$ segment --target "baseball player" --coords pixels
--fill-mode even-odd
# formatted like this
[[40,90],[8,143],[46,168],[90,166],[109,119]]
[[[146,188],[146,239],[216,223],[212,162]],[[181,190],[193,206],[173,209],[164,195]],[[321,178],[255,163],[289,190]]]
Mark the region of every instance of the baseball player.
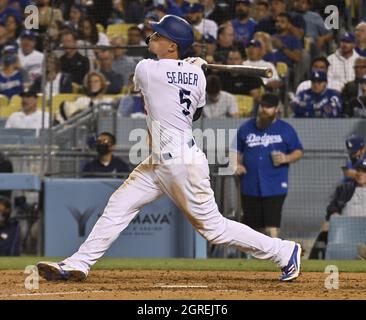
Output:
[[37,264],[40,275],[47,280],[69,280],[78,281],[86,278],[92,265],[103,255],[138,213],[141,207],[157,199],[164,194],[169,196],[201,235],[214,244],[231,245],[259,259],[270,259],[282,269],[281,281],[289,281],[299,277],[302,246],[295,242],[269,237],[254,230],[243,224],[224,218],[219,212],[210,183],[208,162],[204,154],[196,145],[192,132],[192,122],[199,118],[205,103],[205,93],[206,79],[201,67],[206,62],[199,58],[180,59],[192,44],[194,39],[192,27],[185,19],[172,15],[166,15],[158,22],[152,23],[153,33],[147,40],[149,50],[157,56],[157,60],[147,59],[140,61],[136,67],[134,80],[136,87],[141,90],[145,100],[147,115],[147,122],[153,153],[136,168],[127,179],[111,196],[103,214],[99,219],[88,237],[75,254],[59,263],[41,262]]

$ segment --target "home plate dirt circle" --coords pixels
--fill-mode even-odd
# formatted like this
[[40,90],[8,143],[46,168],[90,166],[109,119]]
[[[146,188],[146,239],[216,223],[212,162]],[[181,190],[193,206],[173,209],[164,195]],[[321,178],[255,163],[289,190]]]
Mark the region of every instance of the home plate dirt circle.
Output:
[[28,275],[19,270],[3,270],[0,282],[0,299],[30,299],[81,300],[85,299],[108,300],[130,300],[173,299],[190,300],[194,299],[237,300],[256,299],[263,300],[316,299],[366,299],[366,273],[341,273],[339,277],[339,289],[325,289],[325,281],[328,274],[313,272],[303,273],[296,281],[289,283],[283,283],[278,280],[280,274],[276,272],[220,271],[132,270],[93,270],[85,282],[47,282],[41,278],[38,290],[26,290],[24,284]]

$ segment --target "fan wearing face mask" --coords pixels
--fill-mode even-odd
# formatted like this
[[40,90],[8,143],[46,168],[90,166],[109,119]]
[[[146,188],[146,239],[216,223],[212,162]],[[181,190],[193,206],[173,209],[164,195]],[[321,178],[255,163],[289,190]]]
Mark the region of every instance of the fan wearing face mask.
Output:
[[88,173],[83,177],[89,177],[93,176],[98,177],[111,177],[113,173],[129,173],[130,171],[129,166],[122,160],[118,157],[114,156],[113,153],[115,149],[116,144],[116,140],[115,136],[107,132],[102,132],[97,138],[95,146],[98,155],[97,158],[87,163],[84,167],[82,171],[84,173]]
[[8,197],[0,196],[0,256],[19,256],[20,246],[19,248],[20,240],[20,230],[18,221],[10,218],[11,212],[11,203]]

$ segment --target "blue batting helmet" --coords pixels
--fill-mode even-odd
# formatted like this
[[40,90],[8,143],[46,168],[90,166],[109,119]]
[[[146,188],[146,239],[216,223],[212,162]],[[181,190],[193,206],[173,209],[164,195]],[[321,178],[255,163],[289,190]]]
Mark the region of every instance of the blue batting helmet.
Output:
[[157,33],[169,39],[178,45],[178,48],[181,55],[187,52],[187,51],[194,41],[194,35],[192,27],[186,20],[177,16],[173,15],[166,15],[158,22],[152,22],[150,23],[153,30]]

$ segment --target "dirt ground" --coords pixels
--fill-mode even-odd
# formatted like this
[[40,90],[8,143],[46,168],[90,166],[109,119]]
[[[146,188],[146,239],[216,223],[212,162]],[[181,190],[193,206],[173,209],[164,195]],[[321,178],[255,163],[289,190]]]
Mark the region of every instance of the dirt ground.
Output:
[[304,273],[295,281],[291,283],[282,283],[278,281],[279,273],[265,272],[191,271],[131,270],[100,270],[92,271],[85,282],[47,282],[41,278],[38,290],[25,290],[25,280],[29,275],[25,274],[20,270],[2,270],[0,280],[0,299],[45,299],[70,300],[91,299],[126,300],[131,299],[136,300],[175,299],[184,300],[188,299],[221,300],[237,300],[256,299],[265,300],[270,299],[274,300],[303,299],[366,299],[366,273],[340,273],[339,278],[339,289],[326,290],[324,284],[328,274],[320,273]]

